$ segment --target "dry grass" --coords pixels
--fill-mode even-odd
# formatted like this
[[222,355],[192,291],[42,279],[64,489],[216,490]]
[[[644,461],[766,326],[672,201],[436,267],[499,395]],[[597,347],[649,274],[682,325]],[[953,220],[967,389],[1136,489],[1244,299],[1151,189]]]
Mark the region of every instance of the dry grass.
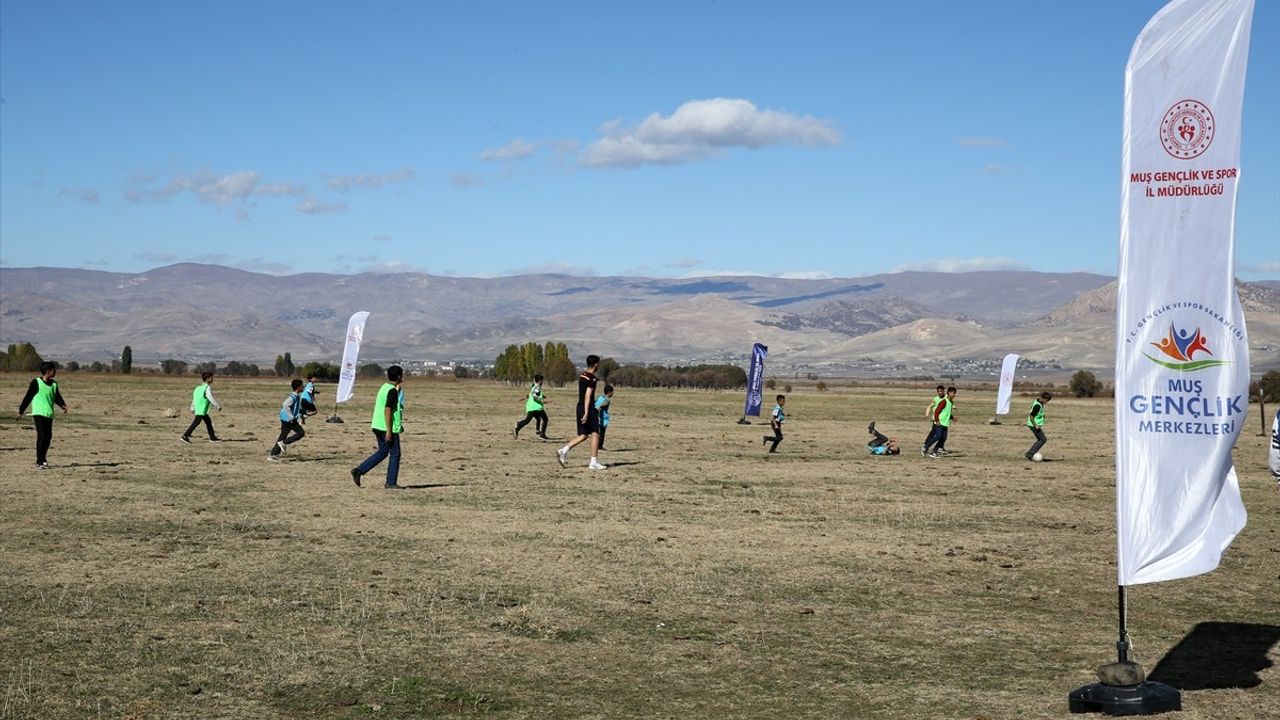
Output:
[[[73,412],[56,420],[51,472],[32,472],[34,433],[28,423],[0,423],[0,659],[0,718],[397,718],[486,716],[500,718],[1065,718],[1067,693],[1115,655],[1111,402],[1058,399],[1049,408],[1049,462],[1032,466],[1020,458],[1031,437],[1017,422],[988,427],[992,395],[961,392],[950,458],[869,458],[861,448],[870,418],[912,452],[925,432],[925,392],[844,388],[791,395],[788,436],[776,457],[762,454],[763,426],[736,426],[739,394],[618,390],[604,473],[586,472],[583,447],[560,469],[551,444],[510,438],[524,391],[484,382],[411,381],[401,483],[426,487],[398,493],[383,492],[376,473],[357,491],[346,472],[372,448],[367,426],[372,382],[342,412],[348,424],[308,423],[309,436],[276,465],[264,461],[284,383],[219,379],[215,388],[227,410],[213,417],[227,443],[180,445],[192,380],[66,375],[60,379]],[[1150,668],[1201,621],[1280,624],[1280,514],[1253,416],[1236,455],[1251,521],[1214,574],[1132,590],[1131,623],[1138,658]],[[1267,666],[1255,687],[1184,692],[1185,718],[1280,717],[1280,672]],[[568,431],[572,390],[551,390],[552,437]],[[5,406],[14,408],[27,377],[0,377]]]

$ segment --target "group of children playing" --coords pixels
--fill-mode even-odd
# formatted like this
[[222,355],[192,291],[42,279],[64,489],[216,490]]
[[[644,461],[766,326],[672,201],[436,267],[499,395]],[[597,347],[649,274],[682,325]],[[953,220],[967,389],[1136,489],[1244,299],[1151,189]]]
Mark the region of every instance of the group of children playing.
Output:
[[[350,472],[354,483],[360,487],[362,477],[388,458],[386,488],[397,489],[404,402],[402,367],[394,365],[387,370],[387,381],[379,388],[370,424],[378,449]],[[578,378],[575,437],[555,452],[559,463],[564,468],[571,448],[590,440],[591,456],[587,467],[593,471],[607,468],[597,460],[610,422],[614,387],[606,383],[602,394],[596,395],[599,356],[588,355],[586,369]],[[37,432],[37,470],[48,469],[46,456],[52,439],[53,407],[68,411],[55,380],[58,365],[52,362],[42,363],[39,377],[32,380],[17,412],[20,419],[30,407]],[[309,375],[306,382],[293,378],[289,395],[283,400],[278,416],[281,429],[267,456],[270,461],[278,462],[289,446],[305,438],[305,419],[316,414],[315,395],[315,373]],[[933,423],[921,447],[921,454],[935,458],[948,454],[946,443],[954,414],[956,388],[939,385],[925,415]],[[192,433],[203,423],[211,443],[221,442],[214,429],[209,409],[222,410],[212,391],[214,373],[205,371],[192,393],[190,408],[194,418],[179,440],[190,445]],[[543,375],[536,374],[525,401],[525,416],[514,425],[513,436],[518,439],[521,430],[533,421],[538,439],[547,440],[548,417],[544,407],[549,402],[542,391]],[[1036,439],[1024,456],[1033,461],[1048,440],[1044,432],[1045,406],[1052,398],[1046,391],[1033,402],[1025,423]],[[784,434],[786,396],[779,394],[769,422],[774,434],[763,436],[762,444],[769,445],[768,453],[776,453]],[[873,455],[899,455],[901,451],[898,440],[879,433],[873,420],[868,427],[867,451]]]
[[[939,385],[926,413],[932,424],[929,432],[921,446],[921,455],[936,458],[948,454],[946,446],[950,425],[955,418],[954,409],[957,387]],[[1051,393],[1044,392],[1033,402],[1026,423],[1036,440],[1023,456],[1033,461],[1047,441],[1043,428],[1045,421],[1044,407],[1051,399]],[[899,455],[901,451],[896,438],[890,438],[879,432],[873,420],[867,428],[871,438],[867,445],[868,452],[874,455]]]
[[[613,386],[606,383],[602,395],[595,394],[598,383],[596,374],[600,360],[597,355],[591,354],[586,359],[586,369],[579,376],[575,419],[577,432],[574,438],[556,452],[557,460],[562,467],[567,467],[567,457],[570,449],[590,439],[591,457],[587,467],[592,470],[600,470],[608,468],[598,460],[598,452],[605,449],[604,441],[611,418],[612,401],[615,391]],[[533,421],[537,437],[543,440],[550,440],[546,433],[549,420],[544,408],[548,401],[542,391],[543,375],[536,373],[525,402],[525,416],[514,425],[513,437],[518,440],[520,431]]]

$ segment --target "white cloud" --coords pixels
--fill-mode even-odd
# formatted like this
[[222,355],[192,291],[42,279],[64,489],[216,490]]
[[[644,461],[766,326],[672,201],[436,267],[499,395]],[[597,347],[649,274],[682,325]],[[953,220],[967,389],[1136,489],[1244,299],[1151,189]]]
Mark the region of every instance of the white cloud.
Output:
[[1261,262],[1242,264],[1237,267],[1237,272],[1253,274],[1267,274],[1271,275],[1280,274],[1280,262],[1276,261],[1261,261]]
[[1008,258],[1000,257],[992,258],[977,257],[958,259],[945,259],[906,264],[895,268],[892,272],[906,272],[910,271],[956,273],[987,271],[1015,271],[1030,270],[1029,266],[1024,263]]
[[[200,202],[225,207],[246,202],[257,196],[297,196],[305,193],[305,186],[291,183],[262,184],[262,175],[256,171],[244,170],[223,175],[202,171],[174,177],[157,190],[131,189],[124,194],[127,201],[135,203],[147,200],[162,202],[184,193],[194,195]],[[130,182],[138,181],[131,177]]]
[[450,183],[455,187],[460,188],[464,188],[481,186],[485,184],[484,179],[470,172],[460,172],[454,173],[449,176]]
[[550,262],[531,266],[513,269],[499,274],[499,276],[542,274],[552,274],[578,276],[594,276],[598,273],[594,268],[563,262]]
[[295,207],[298,212],[311,215],[335,213],[344,211],[347,207],[346,202],[328,202],[322,201],[314,197],[307,197],[300,201]]
[[73,199],[90,204],[98,204],[100,200],[99,195],[96,190],[89,188],[62,188],[59,192],[59,197],[64,197]]
[[841,143],[840,134],[831,121],[774,110],[762,110],[749,101],[743,99],[716,98],[686,102],[667,118],[655,112],[636,125],[626,126],[616,120],[601,127],[602,137],[586,147],[579,157],[580,165],[595,168],[633,168],[648,164],[675,164],[707,158],[731,147],[759,148],[772,145],[793,144],[812,146],[832,146]]
[[498,148],[484,150],[479,154],[480,159],[488,161],[503,160],[520,160],[534,155],[537,151],[537,146],[519,137],[506,145]]
[[690,268],[701,264],[702,260],[690,258],[677,258],[665,266],[675,268]]
[[992,137],[961,137],[956,140],[958,145],[972,147],[998,147],[1006,144],[1004,139]]
[[1002,164],[996,163],[985,165],[982,171],[983,174],[992,175],[1003,175],[1008,173],[1009,171],[1008,167]]
[[383,234],[384,235],[377,235],[372,238],[372,241],[375,242],[382,243],[391,242],[392,240],[391,236]]
[[678,276],[678,279],[712,278],[723,277],[762,277],[784,279],[830,279],[835,277],[824,271],[795,271],[775,273],[765,273],[757,271],[743,270],[701,270],[691,272]]
[[427,273],[426,269],[398,260],[393,260],[384,262],[372,263],[361,268],[358,272],[363,273],[377,273],[381,274],[398,273]]
[[363,173],[352,175],[330,177],[327,181],[328,187],[337,191],[345,193],[354,188],[377,189],[391,184],[412,182],[416,177],[416,172],[410,167],[406,167],[384,175],[369,173]]
[[148,262],[165,263],[171,263],[178,260],[178,256],[171,253],[164,253],[145,252],[132,255],[134,258]]

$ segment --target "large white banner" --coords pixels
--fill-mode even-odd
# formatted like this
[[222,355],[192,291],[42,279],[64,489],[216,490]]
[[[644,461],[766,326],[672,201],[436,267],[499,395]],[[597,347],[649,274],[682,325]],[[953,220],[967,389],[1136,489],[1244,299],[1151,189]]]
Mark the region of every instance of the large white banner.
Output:
[[1019,357],[1015,352],[1006,355],[1003,361],[998,390],[996,415],[1004,415],[1009,413],[1011,408],[1012,388],[1016,372],[1016,367]]
[[370,313],[366,311],[361,311],[352,315],[349,320],[340,371],[336,402],[341,403],[351,398],[353,394],[357,368],[358,356],[366,321]]
[[1213,570],[1246,520],[1230,452],[1246,418],[1249,369],[1246,329],[1233,278],[1234,215],[1240,167],[1241,114],[1253,0],[1173,0],[1152,18],[1134,45],[1126,71],[1124,119],[1123,178],[1116,339],[1117,520],[1119,584],[1125,586],[1193,576]]

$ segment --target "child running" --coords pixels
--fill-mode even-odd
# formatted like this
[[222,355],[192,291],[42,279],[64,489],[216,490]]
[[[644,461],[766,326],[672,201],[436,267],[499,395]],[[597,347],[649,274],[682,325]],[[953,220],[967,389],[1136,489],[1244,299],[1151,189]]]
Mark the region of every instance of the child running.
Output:
[[404,488],[398,482],[398,474],[401,452],[402,417],[404,404],[403,379],[403,369],[396,364],[387,368],[387,381],[378,390],[371,419],[371,428],[377,442],[377,450],[350,472],[354,484],[361,488],[361,477],[374,469],[383,459],[388,459],[385,489],[397,490]]
[[921,456],[929,454],[929,449],[936,441],[936,436],[939,432],[937,420],[938,405],[945,401],[945,385],[939,385],[936,389],[936,396],[931,399],[931,404],[926,412],[926,416],[932,423],[930,430],[921,446]]
[[548,402],[542,392],[543,375],[535,374],[533,383],[529,391],[525,406],[526,413],[524,418],[516,424],[513,432],[514,438],[518,440],[519,433],[530,421],[535,421],[535,431],[537,436],[545,441],[549,439],[546,434],[548,419],[544,406]]
[[52,438],[54,406],[60,407],[65,414],[68,409],[54,380],[57,370],[57,363],[50,361],[41,363],[39,377],[33,378],[18,409],[17,418],[21,419],[30,405],[36,432],[36,470],[48,470],[47,454]]
[[281,429],[276,443],[272,446],[268,459],[279,463],[281,454],[285,453],[287,446],[301,440],[305,435],[305,431],[302,427],[299,420],[302,412],[301,405],[301,391],[305,385],[301,379],[294,379],[291,383],[291,393],[284,399],[279,415]]
[[598,461],[599,442],[600,438],[598,413],[595,408],[595,389],[597,384],[596,371],[600,360],[597,355],[591,354],[586,359],[587,369],[578,377],[578,399],[576,408],[577,434],[567,445],[557,450],[557,460],[562,467],[567,467],[567,455],[572,448],[589,439],[591,443],[591,458],[587,468],[591,470],[601,470],[607,467]]
[[599,431],[599,450],[606,450],[605,444],[605,440],[607,429],[610,423],[611,415],[611,403],[614,392],[614,386],[606,384],[602,396],[596,400],[595,406],[599,419],[600,430]]
[[778,445],[783,439],[782,426],[786,419],[784,408],[786,403],[786,396],[779,393],[776,397],[776,404],[771,416],[771,426],[775,435],[763,437],[762,444],[766,444],[772,441],[772,445],[768,452],[776,454]]
[[214,373],[207,371],[201,373],[202,383],[193,390],[190,410],[194,416],[193,420],[181,437],[181,441],[187,444],[191,444],[191,435],[202,421],[206,427],[210,443],[221,443],[221,441],[215,433],[209,412],[211,405],[214,409],[221,410],[221,406],[213,396],[211,386]]
[[956,418],[955,409],[955,399],[957,391],[956,387],[950,386],[946,390],[945,408],[940,411],[938,419],[940,429],[937,440],[937,444],[931,456],[934,457],[949,454],[945,446],[949,436],[949,427]]
[[314,402],[315,382],[318,376],[317,373],[308,373],[306,385],[303,389],[300,397],[301,403],[301,414],[300,419],[302,423],[305,423],[307,417],[317,414],[318,410]]

